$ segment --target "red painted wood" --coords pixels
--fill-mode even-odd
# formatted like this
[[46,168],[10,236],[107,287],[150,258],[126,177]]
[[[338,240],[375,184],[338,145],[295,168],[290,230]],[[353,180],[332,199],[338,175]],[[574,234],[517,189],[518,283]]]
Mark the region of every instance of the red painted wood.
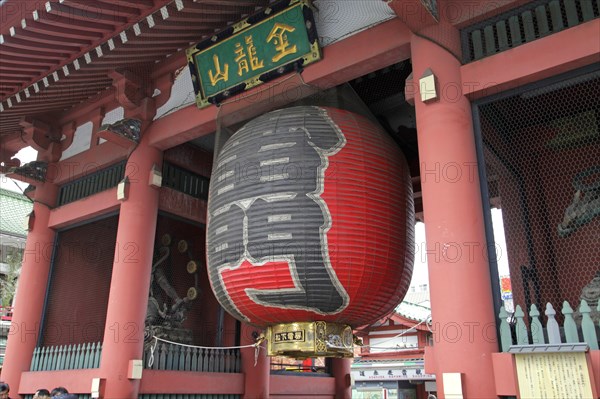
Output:
[[18,391],[16,390],[20,395],[33,394],[40,388],[45,387],[50,390],[55,387],[62,386],[67,388],[70,393],[81,394],[87,394],[91,393],[92,379],[102,377],[98,369],[82,369],[78,370],[69,370],[53,371],[31,372],[27,371],[22,374],[21,381]]
[[592,380],[592,389],[593,393],[597,398],[600,394],[600,350],[593,350],[589,352],[588,361],[588,366],[590,369],[590,373]]
[[[415,327],[418,321],[407,319],[396,314],[393,314],[389,316],[390,325],[380,325],[381,320],[369,326],[364,327],[355,332],[363,341],[364,347],[360,348],[360,357],[367,359],[383,359],[387,360],[394,359],[400,360],[407,359],[422,359],[424,355],[424,351],[428,343],[427,337],[429,330],[425,323]],[[391,338],[399,335],[401,330],[407,330],[411,328],[415,328],[416,332],[406,333],[402,336],[418,336],[418,348],[393,351],[385,350],[387,351],[376,353],[371,353],[369,345],[371,338]],[[388,334],[381,335],[372,333],[389,332]]]
[[331,377],[285,376],[271,375],[270,380],[271,390],[270,395],[291,398],[295,397],[299,398],[308,396],[311,398],[314,396],[328,397],[333,398],[336,391],[335,382],[335,378]]
[[211,373],[151,370],[147,369],[143,371],[143,377],[140,388],[139,394],[244,394],[244,375],[231,373]]
[[[487,19],[511,9],[516,8],[530,0],[505,0],[501,2],[492,2],[485,0],[448,0],[443,2],[437,2],[438,12],[440,20],[448,21],[451,25],[460,28]],[[433,25],[437,23],[420,0],[392,0],[389,4],[399,17],[408,24],[413,32],[421,31],[425,28]]]
[[[530,83],[598,62],[600,45],[600,20],[596,19],[551,35],[542,39],[534,41],[472,63],[461,66],[461,74],[463,93],[471,99],[476,99]],[[568,51],[556,51],[556,49],[568,49]],[[511,65],[510,69],[505,67]]]
[[167,187],[163,187],[160,189],[159,200],[159,209],[174,215],[176,215],[197,223],[206,224],[206,201],[192,197],[183,193]]
[[38,0],[8,0],[3,2],[2,7],[1,14],[3,22],[0,26],[0,33],[5,36],[10,34],[10,27],[19,26],[22,19],[26,17],[29,17],[32,12],[44,5]]
[[212,170],[213,153],[197,147],[189,143],[187,143],[167,150],[164,154],[164,160],[168,162],[179,166],[202,176],[210,177]]
[[[390,317],[390,322],[394,321],[388,325],[379,325],[382,321],[378,321],[372,324],[375,324],[379,326],[375,328],[378,331],[385,331],[407,329],[413,327],[417,330],[422,331],[429,331],[428,326],[424,324],[416,325],[420,322],[402,317],[396,314],[392,314],[386,317]],[[367,331],[372,330],[372,326],[366,325],[368,326],[362,326],[356,330],[360,331]]]
[[115,132],[107,130],[101,130],[96,133],[98,137],[118,145],[128,150],[132,150],[136,146],[136,142],[125,137]]
[[124,250],[116,246],[117,215],[106,219],[82,225],[62,232],[53,258],[51,283],[44,315],[44,332],[40,346],[49,347],[82,345],[102,342],[106,317],[106,311],[111,275],[111,264],[116,250]]
[[[46,11],[44,2],[26,0],[22,1],[8,0],[2,6],[2,30],[5,40],[1,52],[8,54],[27,56],[20,49],[34,51],[38,60],[45,54],[52,59],[45,65],[56,71],[72,60],[93,49],[126,27],[150,14],[171,1],[167,0],[158,0],[152,3],[134,2],[115,4],[108,2],[85,3],[69,0],[59,3],[54,1],[50,2],[50,11]],[[45,76],[43,67],[34,78],[21,77],[19,87],[23,88]],[[38,19],[34,20],[33,11],[38,11]],[[15,32],[14,36],[9,33],[9,28],[14,28]],[[25,20],[26,28],[22,27],[21,20]],[[0,78],[4,83],[5,76],[0,73]],[[53,48],[53,53],[46,52]]]
[[55,235],[55,231],[48,227],[48,220],[50,216],[50,210],[46,204],[52,206],[56,201],[57,187],[49,183],[37,186],[34,206],[35,220],[33,226],[33,230],[29,232],[23,255],[22,269],[19,279],[19,285],[14,302],[15,309],[12,320],[11,329],[8,334],[8,339],[1,379],[13,387],[19,387],[22,372],[29,370],[34,349],[37,343],[39,330],[39,325],[42,315],[45,300]]
[[51,212],[48,222],[49,227],[55,229],[65,228],[65,227],[115,211],[120,207],[121,202],[117,200],[117,188],[113,188],[93,195],[89,197],[70,203],[54,209]]
[[[441,372],[463,372],[463,392],[466,397],[495,397],[491,354],[498,350],[494,326],[496,322],[491,298],[489,265],[485,253],[486,243],[480,186],[476,173],[469,172],[471,165],[477,165],[471,110],[471,105],[465,96],[457,98],[447,96],[440,90],[439,100],[424,104],[420,99],[420,94],[415,95],[421,179],[424,212],[426,216],[426,234],[432,315],[435,325],[434,368]],[[413,72],[415,77],[420,77],[429,68],[434,71],[440,88],[461,83],[460,62],[444,49],[426,39],[414,36],[411,41]],[[460,166],[460,177],[452,180],[435,172],[450,163]],[[473,257],[466,248],[472,244],[483,250],[473,251]],[[456,256],[450,246],[461,248],[463,256]],[[438,378],[438,392],[443,392],[443,382]],[[458,32],[454,32],[454,39],[459,40]],[[433,359],[427,358],[426,363]]]
[[83,40],[85,39],[93,41],[97,40],[103,37],[102,33],[88,31],[83,27],[79,28],[73,27],[67,29],[55,26],[47,22],[46,23],[37,21],[31,21],[27,23],[27,30],[38,34],[56,36],[66,38],[70,38],[78,40]]
[[92,3],[84,3],[72,1],[68,1],[67,3],[72,14],[82,15],[89,17],[103,17],[110,21],[118,21],[112,17],[138,17],[141,13],[139,8],[135,7],[135,2],[130,2],[127,4],[114,5],[107,1]]
[[351,375],[350,377],[352,359],[342,358],[332,358],[331,361],[331,372],[334,378],[335,394],[335,398],[350,399],[352,395],[351,384]]
[[[270,358],[266,354],[266,342],[263,342],[257,355],[253,347],[241,349],[241,369],[245,376],[244,385],[244,392],[243,399],[258,399],[269,398],[271,393]],[[241,328],[240,344],[243,346],[254,344],[262,331],[243,322]]]
[[[409,31],[399,20],[393,19],[333,44],[323,49],[323,60],[310,65],[303,71],[304,83],[326,89],[405,59],[409,58]],[[158,120],[145,133],[150,136],[150,143],[160,149],[167,149],[201,136],[209,134],[216,130],[217,107],[212,106],[199,110],[193,104],[181,110]],[[300,98],[296,95],[306,96],[314,92],[305,89],[301,94],[299,88],[305,87],[302,81],[285,77],[279,80],[288,79],[285,84],[272,83],[265,92],[265,85],[260,86],[243,95],[243,97],[258,93],[263,93],[249,100],[241,100],[221,108],[219,115],[232,123],[239,122],[262,113],[259,100],[268,101],[270,108],[274,106],[273,101],[279,100],[283,104]],[[184,54],[180,53],[157,67],[162,71],[174,70],[185,64]],[[275,97],[280,94],[289,92],[298,93],[280,100]],[[393,40],[381,40],[382,37],[395,39]]]
[[[398,336],[399,333],[400,335],[400,332],[391,332],[393,333],[383,334],[371,334],[370,337],[375,339],[386,338],[390,338]],[[408,334],[403,334],[402,337],[417,336],[417,334],[411,333],[406,333]],[[405,328],[408,329],[408,328],[409,327]]]
[[[3,60],[20,65],[25,68],[3,68],[0,72],[0,95],[5,109],[0,116],[0,134],[9,138],[19,135],[18,119],[27,113],[45,114],[50,119],[62,116],[72,107],[84,103],[92,103],[114,84],[106,77],[111,71],[117,69],[130,69],[133,62],[138,75],[146,77],[150,76],[156,62],[200,40],[228,23],[254,11],[256,6],[268,4],[266,0],[254,0],[246,2],[219,2],[214,5],[198,4],[186,0],[184,9],[179,11],[172,0],[119,1],[115,3],[108,1],[84,2],[71,0],[43,2],[18,1],[8,0],[2,6],[2,25],[4,42],[0,49]],[[163,18],[158,10],[165,5],[170,18]],[[161,35],[161,30],[180,31],[179,35]],[[146,17],[154,13],[154,26],[149,28]],[[134,34],[132,26],[139,22],[140,31]],[[119,37],[124,30],[127,34],[126,44]],[[31,85],[39,83],[39,90],[35,91]],[[49,88],[41,83],[45,76]],[[102,48],[102,54],[97,54],[97,48]],[[37,55],[33,58],[28,56],[33,52]],[[152,86],[149,79],[143,83]],[[29,93],[25,94],[25,87],[29,87]],[[32,12],[37,12],[35,21]],[[148,87],[150,93],[155,87]]]
[[[59,162],[51,168],[56,172],[52,182],[59,185],[69,182],[82,176],[99,170],[116,163],[125,159],[127,155],[127,151],[114,143],[106,142],[81,153]],[[127,172],[139,172],[138,164],[133,164],[127,167]]]
[[[162,153],[152,148],[143,140],[130,156],[126,170],[130,183],[128,199],[121,204],[117,239],[118,250],[115,254],[110,290],[100,370],[106,379],[105,398],[129,398],[138,397],[140,380],[127,380],[129,360],[142,359],[144,322],[146,313],[151,272],[159,196],[157,189],[148,185],[148,174],[154,164],[161,166]],[[128,165],[135,165],[137,169],[131,169]]]
[[389,351],[378,353],[369,353],[365,351],[361,352],[360,356],[365,359],[378,360],[409,360],[420,359],[424,358],[424,351],[428,348],[426,347],[419,348],[421,349],[407,350]]
[[492,358],[494,373],[494,378],[496,390],[496,395],[501,396],[518,396],[518,383],[514,355],[509,353],[493,353]]
[[89,120],[89,116],[97,111],[97,108],[102,107],[108,112],[120,106],[117,102],[114,88],[110,88],[89,99],[88,101],[82,104],[74,106],[68,113],[60,117],[59,124],[63,125],[74,121],[78,124],[84,123],[85,121]]
[[430,374],[436,374],[437,372],[437,367],[435,354],[434,347],[430,346],[424,348],[424,354],[423,358],[424,358],[425,373]]

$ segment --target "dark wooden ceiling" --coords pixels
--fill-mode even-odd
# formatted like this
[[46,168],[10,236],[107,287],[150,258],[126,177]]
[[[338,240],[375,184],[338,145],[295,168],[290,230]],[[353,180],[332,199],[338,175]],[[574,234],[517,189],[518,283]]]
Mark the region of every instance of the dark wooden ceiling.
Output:
[[206,37],[268,4],[269,0],[97,0],[54,0],[46,2],[23,0],[6,0],[0,8],[4,15],[0,45],[0,145],[21,134],[20,119],[27,115],[46,121],[56,120],[61,114],[110,88],[113,84],[109,73],[115,70],[125,70],[141,77],[149,77],[156,63]]

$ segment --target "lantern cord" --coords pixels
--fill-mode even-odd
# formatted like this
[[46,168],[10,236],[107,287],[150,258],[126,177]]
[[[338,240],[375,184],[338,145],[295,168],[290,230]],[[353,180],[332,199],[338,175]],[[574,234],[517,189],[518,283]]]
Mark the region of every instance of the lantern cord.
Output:
[[152,340],[154,341],[152,345],[151,346],[150,356],[148,362],[148,368],[151,368],[154,362],[154,352],[158,343],[158,341],[156,340]]
[[217,347],[213,347],[193,345],[185,344],[172,341],[161,338],[154,336],[152,338],[154,342],[151,346],[150,356],[148,362],[148,369],[152,366],[154,362],[154,354],[159,340],[169,344],[192,348],[203,349],[214,349],[221,350],[232,349],[255,348],[255,366],[256,366],[260,349],[265,349],[264,345],[261,345],[264,340],[264,336],[260,335],[254,344],[243,345],[239,346]]
[[[426,319],[418,323],[406,330],[388,339],[378,343],[377,345],[380,345],[402,336],[408,333],[412,332],[419,326],[425,323],[430,331],[431,331],[430,325],[431,319],[429,315]],[[388,348],[384,348],[373,345],[361,345],[361,347],[370,347],[375,348],[386,349]],[[390,348],[393,349],[397,349],[395,348]]]
[[239,346],[217,347],[199,346],[180,343],[175,342],[154,336],[153,338],[157,341],[161,341],[167,343],[186,347],[202,349],[240,349],[260,346],[263,340],[259,338],[256,343],[252,344],[245,345]]

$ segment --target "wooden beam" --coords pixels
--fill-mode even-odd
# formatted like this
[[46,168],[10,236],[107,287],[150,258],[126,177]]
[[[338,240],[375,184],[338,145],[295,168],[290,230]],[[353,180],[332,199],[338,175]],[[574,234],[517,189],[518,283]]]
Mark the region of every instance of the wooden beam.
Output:
[[[461,66],[461,77],[463,88],[463,93],[472,100],[484,97],[563,73],[595,63],[600,60],[600,18],[588,22],[554,34],[549,36],[465,65]],[[568,51],[556,51],[556,49],[568,49]]]
[[[307,67],[302,74],[302,79],[288,75],[268,84],[262,85],[229,100],[227,106],[222,106],[219,113],[217,106],[210,106],[200,110],[194,104],[161,118],[153,123],[145,134],[149,136],[150,144],[164,150],[216,131],[216,116],[227,118],[228,124],[237,123],[275,106],[288,103],[314,93],[319,90],[327,89],[390,65],[408,59],[410,55],[410,32],[402,22],[397,19],[393,19],[324,48],[322,60]],[[184,57],[177,55],[178,63],[170,64],[171,70],[184,66],[186,62]]]

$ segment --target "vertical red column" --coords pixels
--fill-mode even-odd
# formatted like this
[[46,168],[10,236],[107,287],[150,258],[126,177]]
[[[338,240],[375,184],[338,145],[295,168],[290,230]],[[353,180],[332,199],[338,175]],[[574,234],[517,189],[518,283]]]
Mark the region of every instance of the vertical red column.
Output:
[[2,380],[8,383],[11,388],[11,394],[16,398],[22,371],[29,371],[34,349],[37,343],[46,294],[55,237],[55,231],[48,227],[51,208],[56,202],[57,186],[47,182],[38,186],[35,191],[35,195],[33,228],[28,234],[23,256],[22,266],[18,284],[18,288],[14,302],[15,307],[7,343],[4,364],[2,371]]
[[128,198],[121,203],[116,246],[110,290],[101,362],[101,374],[106,380],[104,397],[109,398],[137,398],[140,380],[128,379],[128,369],[130,360],[142,359],[143,349],[144,323],[147,307],[159,197],[159,190],[149,185],[149,174],[154,164],[160,169],[162,162],[162,152],[146,144],[143,140],[132,153],[127,163],[126,171],[129,181]]
[[350,399],[352,395],[351,390],[351,380],[350,376],[351,368],[351,359],[341,358],[333,358],[331,361],[331,371],[333,375],[335,383],[335,399]]
[[[260,399],[269,398],[270,386],[270,359],[266,353],[266,342],[262,344],[263,348],[260,349],[256,358],[255,348],[245,348],[241,350],[241,362],[242,372],[245,376],[245,392],[243,396],[244,399]],[[255,343],[255,337],[261,332],[256,328],[245,323],[242,323],[241,334],[241,345],[249,345]]]
[[[440,397],[444,398],[443,373],[461,373],[463,397],[478,398],[496,397],[494,383],[491,354],[497,351],[495,325],[479,177],[470,102],[463,95],[459,61],[448,51],[430,40],[413,35],[411,45],[414,84],[418,90],[415,95],[421,180],[425,220],[432,314],[435,341],[432,354],[428,347],[427,362],[433,361]],[[436,75],[438,99],[426,103],[421,101],[419,81],[428,68]],[[445,32],[458,42],[458,31]]]

